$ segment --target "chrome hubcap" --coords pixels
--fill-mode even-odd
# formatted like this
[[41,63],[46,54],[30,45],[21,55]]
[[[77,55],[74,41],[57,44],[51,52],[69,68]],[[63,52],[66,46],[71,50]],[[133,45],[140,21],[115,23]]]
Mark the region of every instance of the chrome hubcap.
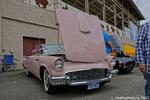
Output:
[[46,69],[44,72],[44,83],[45,91],[48,91],[49,85],[48,73]]

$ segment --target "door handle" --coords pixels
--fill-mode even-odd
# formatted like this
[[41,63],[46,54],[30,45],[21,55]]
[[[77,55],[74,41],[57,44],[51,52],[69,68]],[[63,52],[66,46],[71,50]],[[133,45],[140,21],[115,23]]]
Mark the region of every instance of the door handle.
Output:
[[39,61],[39,59],[34,60],[37,61]]

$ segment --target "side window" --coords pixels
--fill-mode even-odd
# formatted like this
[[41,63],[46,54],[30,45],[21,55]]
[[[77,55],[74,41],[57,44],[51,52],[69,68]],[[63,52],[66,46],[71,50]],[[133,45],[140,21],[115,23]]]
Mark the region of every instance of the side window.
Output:
[[39,55],[43,54],[43,49],[41,45],[39,46],[38,46],[34,49],[32,51],[32,55]]
[[34,50],[36,49],[32,50],[32,55],[36,55],[36,50]]
[[40,55],[44,54],[43,53],[43,50],[41,50],[37,53]]
[[34,55],[34,52],[32,52],[32,55]]
[[36,53],[36,55],[42,55],[43,53],[43,49],[41,48],[39,48]]

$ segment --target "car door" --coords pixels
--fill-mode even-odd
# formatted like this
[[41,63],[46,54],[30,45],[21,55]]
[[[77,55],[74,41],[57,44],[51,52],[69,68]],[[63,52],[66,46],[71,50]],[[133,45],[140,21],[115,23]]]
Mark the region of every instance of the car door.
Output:
[[34,75],[37,77],[40,77],[40,72],[39,74],[40,70],[41,62],[40,61],[40,57],[42,54],[42,50],[43,49],[39,48],[38,47],[36,55],[33,62],[33,67],[32,67]]

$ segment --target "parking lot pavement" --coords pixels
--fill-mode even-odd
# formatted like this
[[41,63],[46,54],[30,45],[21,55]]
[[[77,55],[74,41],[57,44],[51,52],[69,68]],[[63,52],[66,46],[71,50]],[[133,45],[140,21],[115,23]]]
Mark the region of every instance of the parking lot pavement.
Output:
[[88,91],[85,89],[81,87],[62,87],[58,89],[58,93],[51,95],[48,94],[44,92],[43,85],[39,80],[34,77],[26,77],[21,69],[21,71],[12,72],[8,73],[0,74],[0,100],[60,100],[58,99],[65,100],[123,100],[122,97],[129,98],[131,98],[125,100],[130,100],[132,98],[130,97],[135,98],[140,97],[144,95],[144,86],[145,82],[142,75],[141,74],[138,70],[139,69],[135,68],[134,71],[128,74],[120,75],[116,77],[114,77],[112,81],[99,89],[92,91]]

